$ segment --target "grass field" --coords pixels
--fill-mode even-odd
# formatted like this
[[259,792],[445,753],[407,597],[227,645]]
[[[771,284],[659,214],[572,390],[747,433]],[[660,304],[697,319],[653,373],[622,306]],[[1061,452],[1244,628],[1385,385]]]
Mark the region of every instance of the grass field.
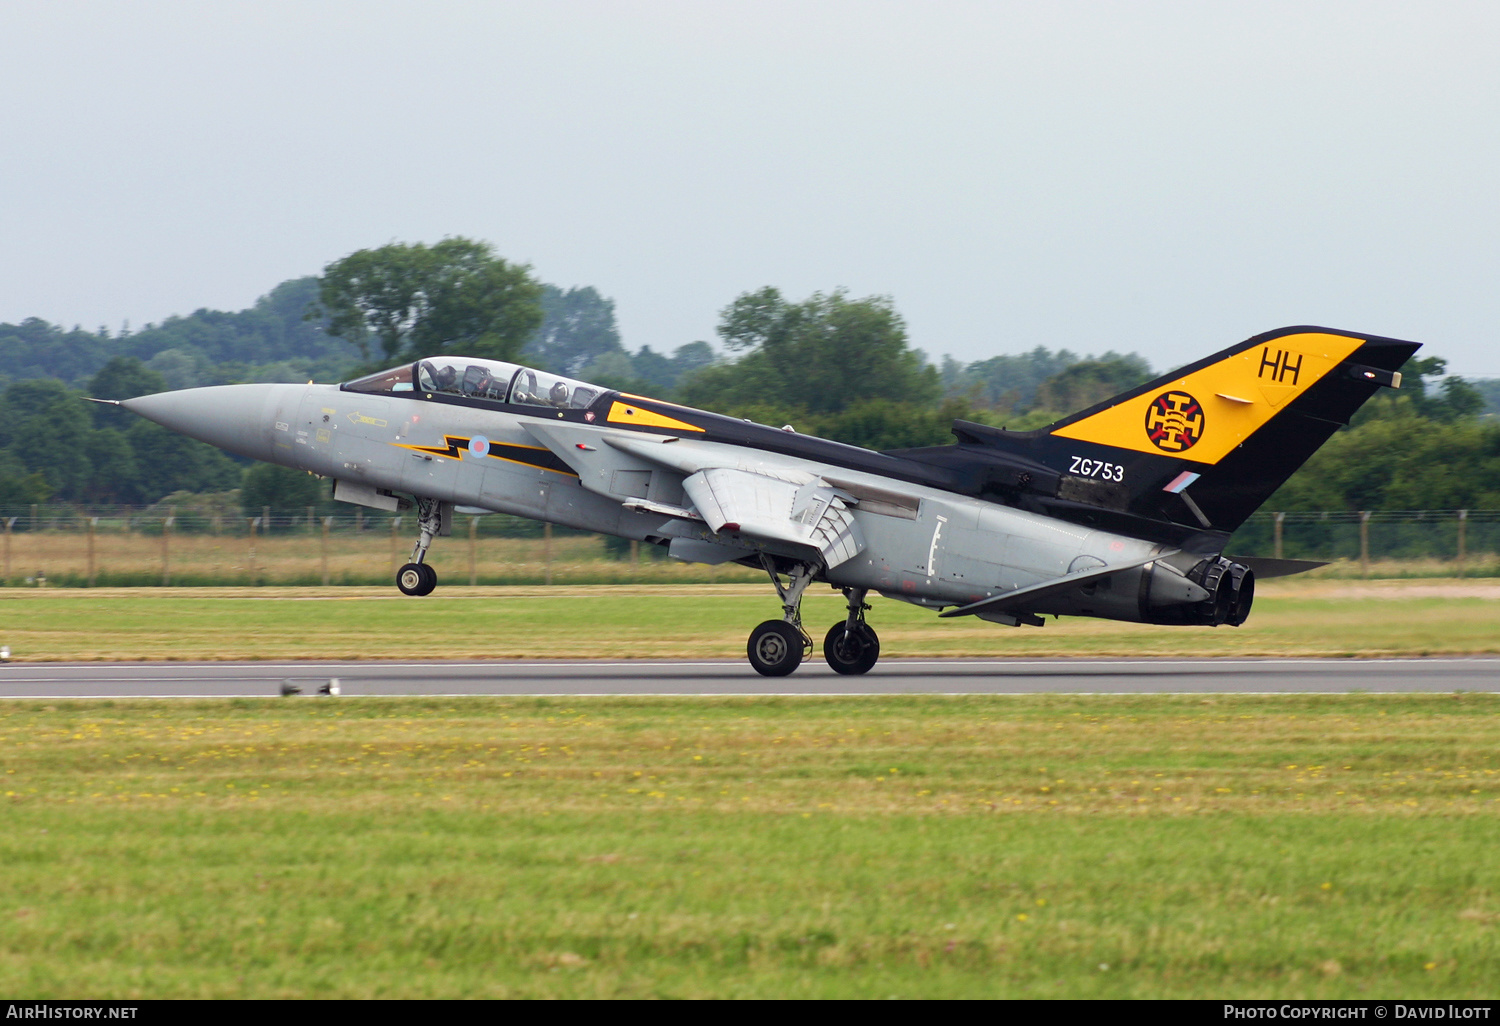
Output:
[[[745,639],[754,624],[780,614],[769,585],[446,587],[426,598],[404,598],[392,588],[0,589],[0,644],[9,645],[18,661],[58,660],[364,658],[743,658]],[[881,637],[884,656],[1034,657],[1063,655],[1316,656],[1500,653],[1500,585],[1482,580],[1361,582],[1295,579],[1263,584],[1249,623],[1240,628],[1161,627],[1072,618],[1049,620],[1044,628],[1004,628],[973,618],[943,620],[917,606],[876,598],[869,617]],[[803,616],[816,641],[843,615],[842,599],[826,588],[809,589]]]
[[1,703],[0,993],[30,997],[1326,997],[1492,997],[1500,983],[1500,718],[1491,695],[1288,697],[879,697],[848,699],[339,699]]

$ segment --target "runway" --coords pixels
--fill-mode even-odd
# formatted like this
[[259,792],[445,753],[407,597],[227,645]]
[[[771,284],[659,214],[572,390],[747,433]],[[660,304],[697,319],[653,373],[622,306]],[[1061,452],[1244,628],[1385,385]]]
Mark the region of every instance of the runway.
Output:
[[382,662],[0,664],[0,699],[278,697],[286,684],[309,696],[334,681],[341,696],[603,696],[941,694],[1247,694],[1500,692],[1500,657],[1403,659],[1212,659],[886,660],[862,677],[838,676],[820,661],[807,663],[789,678],[761,678],[743,661]]

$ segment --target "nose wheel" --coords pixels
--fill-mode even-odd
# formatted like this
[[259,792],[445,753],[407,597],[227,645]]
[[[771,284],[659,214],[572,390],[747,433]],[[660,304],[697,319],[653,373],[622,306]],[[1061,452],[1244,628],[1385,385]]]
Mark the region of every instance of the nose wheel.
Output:
[[396,577],[397,588],[404,594],[411,596],[424,596],[431,593],[437,585],[437,574],[432,567],[424,563],[407,563],[399,570]]
[[450,534],[452,504],[417,496],[419,528],[418,540],[412,552],[411,561],[401,567],[396,576],[397,587],[404,594],[410,596],[425,596],[434,590],[438,582],[437,574],[430,565],[425,563],[425,557],[433,538]]

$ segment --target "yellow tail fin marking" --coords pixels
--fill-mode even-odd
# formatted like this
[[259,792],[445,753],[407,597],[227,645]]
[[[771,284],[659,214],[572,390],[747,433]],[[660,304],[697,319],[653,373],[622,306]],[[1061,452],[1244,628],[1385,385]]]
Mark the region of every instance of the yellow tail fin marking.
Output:
[[616,401],[612,405],[607,417],[609,423],[660,428],[701,433],[706,429],[636,406]]
[[1272,418],[1283,406],[1314,384],[1364,344],[1364,339],[1324,333],[1303,333],[1274,339],[1211,364],[1153,391],[1142,394],[1052,432],[1055,436],[1148,453],[1164,453],[1201,463],[1216,464]]

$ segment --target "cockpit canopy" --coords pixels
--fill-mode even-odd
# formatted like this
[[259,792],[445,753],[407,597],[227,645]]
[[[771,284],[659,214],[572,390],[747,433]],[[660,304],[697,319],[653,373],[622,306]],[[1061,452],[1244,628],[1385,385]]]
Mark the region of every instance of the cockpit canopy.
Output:
[[373,374],[344,384],[343,390],[371,393],[414,393],[426,395],[444,394],[516,405],[537,406],[559,409],[585,409],[607,390],[601,387],[553,374],[503,362],[451,356],[436,356]]

